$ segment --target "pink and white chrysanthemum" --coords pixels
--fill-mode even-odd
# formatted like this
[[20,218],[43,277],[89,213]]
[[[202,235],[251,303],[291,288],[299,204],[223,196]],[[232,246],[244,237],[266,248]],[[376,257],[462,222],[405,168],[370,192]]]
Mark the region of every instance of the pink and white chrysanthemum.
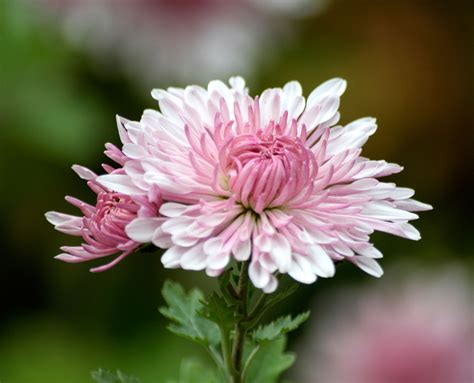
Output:
[[391,175],[403,169],[398,165],[361,157],[361,147],[376,130],[375,118],[362,118],[344,126],[334,126],[339,120],[339,100],[346,87],[346,81],[336,78],[319,85],[305,101],[300,84],[294,80],[283,87],[265,90],[260,97],[250,97],[242,77],[230,78],[230,87],[219,81],[211,81],[206,89],[198,86],[189,86],[184,89],[153,90],[152,95],[159,103],[160,111],[146,110],[138,123],[120,119],[119,131],[123,145],[122,151],[129,159],[124,166],[124,174],[112,174],[99,177],[97,182],[110,189],[128,195],[147,195],[151,187],[159,186],[164,202],[160,210],[162,217],[137,218],[125,228],[129,237],[139,242],[150,242],[167,250],[161,259],[165,267],[198,270],[204,269],[211,276],[221,273],[232,257],[238,261],[250,260],[249,275],[255,286],[267,292],[273,291],[277,285],[275,273],[287,273],[297,281],[310,284],[319,277],[332,277],[335,271],[334,261],[347,259],[375,277],[383,273],[376,259],[383,256],[369,241],[369,235],[376,230],[415,240],[420,238],[419,232],[407,222],[419,217],[412,211],[427,210],[431,206],[412,200],[413,190],[377,181],[378,177]]
[[[77,216],[56,212],[46,212],[46,218],[57,230],[70,235],[82,237],[84,241],[80,246],[64,246],[60,248],[63,252],[54,258],[71,263],[83,262],[113,255],[118,255],[107,264],[90,269],[94,272],[104,271],[114,266],[127,256],[135,251],[141,243],[130,238],[126,233],[125,229],[128,224],[138,217],[156,217],[161,203],[161,199],[158,188],[154,186],[150,188],[147,195],[131,196],[110,190],[97,183],[97,175],[90,170],[81,166],[74,165],[73,170],[83,179],[87,180],[87,184],[97,195],[96,205],[91,205],[69,196],[65,197],[67,201],[81,210],[84,216]],[[106,153],[119,163],[125,158],[120,151],[108,143]],[[122,169],[117,169],[104,165],[104,169],[111,175],[123,173]]]
[[465,383],[474,381],[474,332],[472,292],[468,275],[460,268],[444,264],[441,272],[428,271],[410,273],[414,268],[411,262],[404,271],[402,279],[386,280],[375,289],[373,286],[343,289],[330,299],[324,314],[320,315],[301,344],[299,364],[295,381],[306,383],[324,382],[339,383]]

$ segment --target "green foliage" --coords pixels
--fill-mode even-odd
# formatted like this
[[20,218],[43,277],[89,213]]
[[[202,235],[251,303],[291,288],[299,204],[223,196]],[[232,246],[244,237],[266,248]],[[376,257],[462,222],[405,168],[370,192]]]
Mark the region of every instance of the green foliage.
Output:
[[285,299],[297,291],[299,285],[295,283],[285,283],[287,284],[281,283],[281,285],[276,292],[272,294],[266,299],[265,304],[263,311],[277,304]]
[[229,305],[235,305],[239,304],[239,300],[235,295],[235,282],[234,280],[236,276],[234,267],[229,267],[219,276],[218,281],[219,285],[219,289],[222,294],[222,296]]
[[91,375],[95,382],[100,383],[140,383],[139,379],[133,376],[128,376],[120,371],[113,373],[107,370],[99,369],[99,370],[91,372]]
[[252,360],[248,368],[245,381],[248,383],[277,383],[280,375],[290,367],[295,362],[295,354],[284,352],[286,345],[286,336],[282,336],[274,340],[264,343],[262,343]]
[[220,342],[219,335],[219,328],[215,323],[203,317],[202,313],[204,306],[203,302],[204,297],[201,291],[194,289],[187,294],[179,284],[171,281],[166,281],[163,288],[162,293],[168,307],[160,307],[161,314],[174,322],[168,326],[168,329],[175,334],[196,342],[205,346],[215,345]]
[[181,365],[179,380],[173,380],[166,383],[222,383],[222,379],[220,379],[217,373],[201,363],[200,361],[193,359],[184,359]]
[[89,90],[82,77],[81,57],[67,47],[53,27],[46,22],[42,22],[36,2],[8,0],[0,2],[0,32],[2,48],[0,76],[1,89],[10,89],[11,93],[3,92],[0,102],[0,114],[2,118],[2,142],[7,148],[11,145],[39,154],[45,158],[52,158],[82,160],[93,154],[104,139],[107,131],[102,127],[115,122],[108,115],[106,100]]
[[296,329],[304,322],[309,318],[310,312],[308,311],[297,315],[294,319],[289,315],[278,319],[264,326],[261,326],[255,330],[252,334],[252,339],[257,343],[272,341],[285,334]]
[[[232,330],[243,323],[249,331],[245,342],[243,364],[245,383],[277,383],[280,375],[294,363],[295,355],[285,352],[286,340],[285,334],[298,328],[309,316],[309,312],[303,313],[293,318],[289,316],[280,318],[266,325],[254,329],[266,309],[286,298],[295,291],[296,287],[290,287],[280,290],[270,296],[260,296],[249,314],[241,310],[242,301],[238,299],[235,291],[234,270],[230,269],[219,278],[220,293],[213,292],[205,301],[203,294],[197,289],[187,292],[178,284],[170,281],[166,281],[163,288],[163,295],[168,306],[160,309],[162,314],[173,321],[169,328],[173,333],[194,341],[206,347],[214,361],[224,375],[230,376],[230,371],[237,371],[229,367],[232,345],[236,340]],[[194,360],[184,360],[181,367],[179,380],[167,383],[222,383],[221,375]],[[217,347],[222,342],[222,355]]]
[[258,325],[266,311],[276,305],[296,292],[298,288],[298,284],[288,280],[288,278],[280,278],[280,288],[272,294],[268,295],[259,291],[254,288],[250,288],[249,295],[250,299],[255,302],[251,310],[252,316],[247,323],[248,328],[253,328]]
[[206,302],[204,302],[204,307],[201,313],[207,318],[215,323],[220,327],[226,330],[230,330],[238,319],[239,321],[239,317],[236,312],[235,306],[230,304],[225,300],[223,296],[216,294],[218,293],[213,292]]

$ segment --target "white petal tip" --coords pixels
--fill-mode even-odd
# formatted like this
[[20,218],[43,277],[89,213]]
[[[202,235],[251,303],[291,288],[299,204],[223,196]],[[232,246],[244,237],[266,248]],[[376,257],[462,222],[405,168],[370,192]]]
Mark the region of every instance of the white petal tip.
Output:
[[63,253],[64,254],[60,254],[54,257],[54,259],[69,263],[76,263],[81,262],[84,260],[80,258],[72,255]]
[[44,213],[44,215],[45,217],[48,222],[54,225],[54,216],[55,212],[51,211]]
[[245,86],[245,81],[243,77],[239,76],[233,76],[229,79],[229,83],[233,89],[243,89]]
[[94,172],[87,168],[77,164],[74,164],[71,168],[80,178],[88,181],[94,179],[98,176]]
[[160,221],[154,218],[136,218],[125,227],[125,231],[128,237],[132,240],[136,242],[143,243],[149,243],[152,239],[155,232],[159,227],[161,223]]
[[153,98],[158,101],[162,100],[165,97],[166,93],[167,92],[162,89],[154,88],[151,92],[152,99]]
[[216,269],[218,270],[207,268],[205,271],[207,276],[212,277],[216,277],[222,274],[222,273],[224,269]]
[[337,77],[328,81],[328,83],[330,82],[333,88],[335,93],[339,96],[341,96],[345,91],[347,87],[347,82],[346,80],[342,78]]
[[45,213],[45,217],[48,222],[55,226],[56,226],[69,222],[73,221],[79,218],[68,214],[61,213],[54,211],[50,211]]
[[146,194],[146,192],[134,185],[130,177],[124,174],[108,174],[97,177],[97,182],[102,186],[120,193],[132,195],[142,195]]
[[125,127],[124,126],[128,121],[129,123],[129,120],[117,114],[115,117],[116,117],[116,119],[117,125],[121,126]]
[[380,278],[383,274],[384,273],[382,268],[378,263],[378,262],[371,258],[369,258],[362,256],[356,256],[358,257],[354,257],[346,258],[349,260],[359,267],[362,270],[373,277]]

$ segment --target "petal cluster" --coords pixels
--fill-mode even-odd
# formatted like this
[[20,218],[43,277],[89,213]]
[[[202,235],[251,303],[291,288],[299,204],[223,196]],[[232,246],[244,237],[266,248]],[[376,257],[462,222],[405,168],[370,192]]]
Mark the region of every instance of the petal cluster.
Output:
[[[132,196],[110,190],[97,183],[97,175],[90,170],[74,164],[73,169],[81,178],[86,180],[90,189],[96,193],[96,205],[91,205],[68,195],[65,200],[82,211],[83,216],[77,216],[56,212],[46,212],[46,218],[58,231],[74,236],[82,237],[83,243],[78,246],[61,246],[62,253],[55,258],[70,263],[77,263],[114,255],[114,259],[106,264],[91,269],[92,272],[99,272],[111,268],[139,247],[141,243],[130,238],[125,231],[126,226],[139,217],[156,217],[161,201],[158,188],[153,187],[147,196]],[[121,163],[124,158],[123,154],[116,148],[109,144],[106,153]],[[104,165],[105,170],[111,175],[117,175],[124,172],[120,169],[117,169]]]
[[346,89],[346,81],[336,78],[321,84],[304,99],[300,83],[293,81],[281,88],[267,89],[258,97],[251,97],[241,77],[230,78],[229,86],[220,81],[211,81],[207,87],[189,86],[183,89],[153,90],[152,95],[158,102],[160,111],[146,110],[139,122],[118,118],[123,155],[128,157],[121,174],[110,174],[99,177],[96,181],[106,188],[126,195],[147,196],[151,188],[159,187],[164,202],[160,210],[160,216],[135,218],[126,228],[127,235],[137,242],[150,242],[167,250],[161,259],[165,267],[205,271],[211,276],[220,274],[232,258],[238,261],[250,260],[249,274],[254,285],[269,293],[277,287],[276,273],[287,273],[301,283],[313,283],[318,277],[332,277],[335,272],[334,262],[345,258],[370,274],[380,276],[383,272],[376,260],[383,256],[370,242],[370,234],[377,230],[415,240],[420,238],[418,231],[408,222],[419,217],[414,212],[432,208],[411,198],[415,192],[411,189],[398,187],[392,183],[380,182],[378,178],[399,172],[403,169],[397,164],[370,160],[361,156],[361,147],[377,128],[374,118],[362,118],[344,126],[338,126],[340,97]]

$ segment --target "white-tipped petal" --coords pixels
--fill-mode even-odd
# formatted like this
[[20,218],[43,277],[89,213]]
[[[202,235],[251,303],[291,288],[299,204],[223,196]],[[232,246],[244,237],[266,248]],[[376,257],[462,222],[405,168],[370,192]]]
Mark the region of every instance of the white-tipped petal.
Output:
[[125,194],[130,195],[145,195],[147,192],[139,188],[133,183],[131,179],[128,175],[116,174],[108,174],[97,177],[97,182],[101,185],[111,190]]
[[289,275],[294,279],[302,283],[306,284],[310,284],[316,281],[317,277],[312,270],[311,265],[306,258],[298,254],[294,254],[292,264],[289,271]]
[[122,150],[124,155],[125,155],[130,158],[135,159],[141,158],[146,156],[147,155],[147,151],[141,146],[136,144],[130,143],[126,143],[128,144],[124,144]]
[[384,203],[372,202],[363,209],[362,214],[369,217],[381,220],[405,221],[410,220],[416,219],[419,217],[416,214],[399,209],[394,208]]
[[45,214],[45,216],[48,222],[54,225],[58,225],[66,223],[79,218],[79,217],[71,215],[53,211],[50,211]]
[[383,257],[383,254],[376,248],[372,245],[369,245],[369,246],[362,248],[357,251],[359,254],[368,258],[371,258],[378,259]]
[[254,242],[256,247],[262,252],[270,252],[272,248],[272,238],[266,234],[262,233],[263,234],[260,234],[256,237]]
[[426,211],[434,209],[431,205],[417,201],[413,199],[408,199],[404,200],[394,201],[398,209],[401,209],[409,211]]
[[312,91],[308,97],[307,102],[307,107],[310,108],[319,102],[324,98],[329,96],[332,97],[340,97],[344,92],[347,86],[347,84],[345,80],[339,78],[335,78],[325,82]]
[[215,270],[221,270],[225,268],[228,264],[230,259],[230,254],[227,252],[222,252],[218,253],[214,253],[214,254],[207,257],[206,262],[207,268],[209,268]]
[[157,218],[138,218],[129,223],[126,227],[126,232],[129,237],[133,240],[137,242],[144,243],[148,243],[152,241],[152,238],[155,232],[161,225],[161,220]]
[[263,288],[269,283],[271,276],[271,274],[265,269],[262,266],[258,261],[252,261],[249,267],[249,276],[253,284],[258,288]]
[[408,223],[403,223],[399,225],[399,229],[400,229],[403,236],[409,239],[414,240],[419,240],[421,239],[421,235],[419,231],[412,225]]
[[213,237],[205,241],[203,247],[204,252],[207,256],[211,256],[211,257],[222,252],[223,242],[222,238],[217,237]]
[[277,265],[280,272],[284,273],[288,272],[292,261],[292,252],[290,244],[288,240],[281,234],[277,233],[272,237],[270,254]]
[[270,279],[266,286],[264,286],[262,290],[267,294],[271,294],[271,293],[275,292],[278,286],[278,281],[276,277],[272,275],[271,275]]
[[189,249],[177,246],[172,246],[174,247],[171,247],[165,252],[161,258],[162,265],[166,268],[177,268],[179,267],[181,263],[181,259],[183,255]]
[[214,269],[207,267],[205,270],[206,274],[210,277],[216,277],[222,274],[223,270],[224,269]]
[[168,217],[177,217],[182,215],[186,210],[189,206],[177,203],[169,202],[168,203],[164,203],[160,208],[160,214],[165,216]]
[[234,257],[237,261],[245,261],[249,259],[251,254],[251,243],[250,239],[245,239],[247,240],[237,242],[234,246],[232,250]]
[[73,165],[72,168],[75,173],[82,179],[87,180],[92,180],[96,178],[97,177],[96,173],[95,173],[89,169],[79,165]]
[[54,257],[55,259],[63,261],[69,263],[77,263],[84,262],[86,259],[74,256],[66,253],[62,253]]
[[379,264],[378,263],[378,262],[371,258],[368,258],[364,256],[355,256],[348,259],[355,264],[361,269],[370,275],[374,276],[375,277],[381,277],[383,274],[383,270]]
[[240,92],[244,92],[245,88],[245,80],[240,76],[234,76],[229,79],[229,83],[233,89],[234,89]]
[[308,260],[312,267],[313,272],[318,275],[322,277],[330,277],[334,276],[335,272],[335,267],[334,263],[322,247],[316,244],[312,244],[314,245],[309,246],[309,251]]
[[165,249],[169,248],[174,245],[173,244],[171,237],[168,233],[164,233],[161,229],[162,228],[157,228],[154,233],[151,240],[154,245],[160,248]]
[[188,249],[182,256],[180,261],[182,269],[189,270],[203,270],[206,266],[206,259],[207,257],[203,250],[203,244],[198,244]]

